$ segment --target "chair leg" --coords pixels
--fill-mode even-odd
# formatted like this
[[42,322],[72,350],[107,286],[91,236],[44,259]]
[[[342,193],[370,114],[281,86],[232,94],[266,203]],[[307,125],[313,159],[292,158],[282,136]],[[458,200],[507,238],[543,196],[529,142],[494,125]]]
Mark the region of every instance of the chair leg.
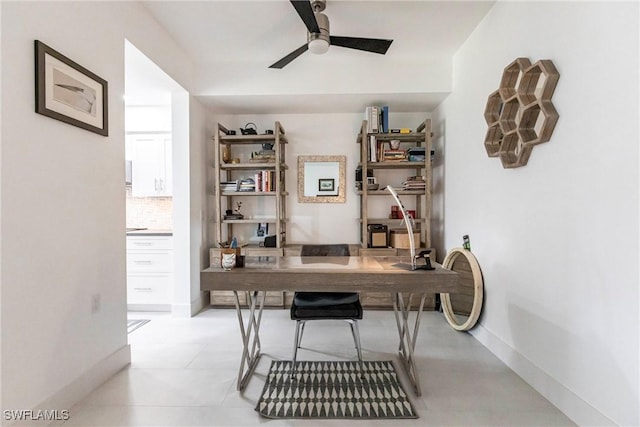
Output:
[[306,321],[299,321],[301,324],[300,332],[297,344],[298,348],[301,348],[301,343],[304,332],[304,330],[306,325]]
[[304,328],[305,322],[298,320],[296,322],[296,329],[294,339],[294,344],[292,361],[291,376],[292,379],[295,375],[296,371],[296,367],[297,351],[300,345],[302,335]]
[[364,368],[362,356],[361,345],[359,331],[358,327],[357,320],[351,320],[349,322],[354,341],[356,348],[360,369],[361,375],[364,375]]

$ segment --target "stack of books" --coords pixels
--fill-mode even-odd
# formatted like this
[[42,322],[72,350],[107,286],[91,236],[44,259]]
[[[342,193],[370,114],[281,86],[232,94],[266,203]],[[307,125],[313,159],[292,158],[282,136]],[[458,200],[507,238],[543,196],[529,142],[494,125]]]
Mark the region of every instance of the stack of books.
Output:
[[425,148],[423,147],[413,147],[408,150],[408,159],[409,161],[418,162],[424,162],[425,160]]
[[275,163],[275,150],[262,150],[258,152],[253,152],[251,156],[250,163]]
[[[426,157],[426,152],[425,147],[413,147],[408,150],[408,160],[411,161],[420,162],[424,162]],[[432,148],[430,157],[432,161],[433,160],[435,152]]]
[[255,182],[253,178],[245,178],[240,180],[238,188],[239,193],[240,192],[254,192],[255,190]]
[[238,191],[238,183],[237,179],[232,181],[225,181],[220,183],[220,188],[222,192],[233,192]]
[[403,186],[405,190],[425,190],[426,186],[426,184],[425,180],[423,176],[410,176],[404,181]]
[[406,161],[407,159],[407,151],[398,149],[399,150],[385,149],[384,148],[382,155],[383,155],[382,160],[383,161]]

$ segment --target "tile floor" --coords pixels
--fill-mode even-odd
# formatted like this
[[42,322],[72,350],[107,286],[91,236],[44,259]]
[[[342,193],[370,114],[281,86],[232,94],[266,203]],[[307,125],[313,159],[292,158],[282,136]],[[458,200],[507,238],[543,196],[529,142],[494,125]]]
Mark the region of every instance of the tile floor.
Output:
[[[130,318],[148,318],[152,320],[129,335],[132,353],[132,365],[117,374],[70,410],[71,417],[63,426],[255,426],[408,426],[561,426],[574,425],[568,418],[522,380],[470,335],[458,332],[449,327],[441,313],[425,312],[416,351],[423,392],[421,398],[411,394],[414,405],[420,415],[419,419],[382,421],[374,420],[347,421],[343,420],[270,420],[262,418],[254,410],[272,359],[290,359],[294,328],[286,310],[265,310],[261,330],[263,356],[244,394],[235,390],[241,347],[240,335],[235,310],[209,309],[190,319],[174,318],[167,314],[130,313]],[[315,360],[356,358],[348,326],[342,322],[323,321],[307,325],[299,359]],[[398,343],[397,330],[392,312],[367,311],[360,327],[364,358],[371,360],[393,360]]]

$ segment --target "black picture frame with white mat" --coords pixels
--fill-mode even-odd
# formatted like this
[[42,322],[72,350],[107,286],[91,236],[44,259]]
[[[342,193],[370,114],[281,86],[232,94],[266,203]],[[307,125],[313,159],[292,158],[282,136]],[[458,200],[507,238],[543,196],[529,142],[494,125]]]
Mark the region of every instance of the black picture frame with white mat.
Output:
[[34,40],[35,60],[35,112],[104,136],[108,136],[108,82],[39,40]]
[[268,223],[264,222],[263,223],[259,223],[256,232],[256,236],[259,237],[265,237],[268,235],[268,231],[269,227],[268,228]]
[[322,192],[329,191],[335,191],[335,179],[331,178],[324,178],[318,180],[318,191]]

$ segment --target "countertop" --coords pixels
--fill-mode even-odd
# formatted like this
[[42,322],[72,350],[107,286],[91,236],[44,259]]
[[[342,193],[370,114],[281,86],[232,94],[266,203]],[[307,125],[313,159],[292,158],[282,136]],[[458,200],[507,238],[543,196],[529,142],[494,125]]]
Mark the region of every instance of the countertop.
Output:
[[126,235],[129,236],[173,236],[173,230],[161,229],[137,228],[126,228]]

